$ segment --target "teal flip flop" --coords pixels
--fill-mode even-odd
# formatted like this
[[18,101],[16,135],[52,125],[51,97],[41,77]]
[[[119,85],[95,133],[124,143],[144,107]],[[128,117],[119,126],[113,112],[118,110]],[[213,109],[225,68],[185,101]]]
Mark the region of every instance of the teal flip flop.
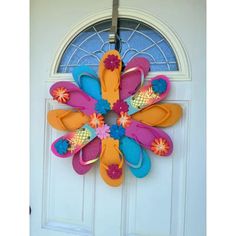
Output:
[[137,177],[138,178],[142,178],[146,176],[149,172],[151,168],[151,162],[149,157],[147,153],[137,142],[132,139],[127,137],[123,137],[120,141],[120,149],[122,152],[125,158],[126,163],[128,166],[133,175]]
[[103,99],[102,98],[101,93],[101,89],[100,82],[96,73],[96,72],[89,67],[87,66],[77,66],[72,72],[72,73],[74,80],[76,83],[80,88],[81,89],[93,98],[97,100]]

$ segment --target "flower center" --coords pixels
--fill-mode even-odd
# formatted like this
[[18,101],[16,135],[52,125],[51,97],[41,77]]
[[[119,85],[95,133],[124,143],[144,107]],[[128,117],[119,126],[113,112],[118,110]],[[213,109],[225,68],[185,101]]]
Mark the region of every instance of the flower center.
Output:
[[112,164],[108,166],[108,168],[107,172],[108,176],[112,179],[119,179],[121,177],[122,173],[122,168],[121,170],[117,164]]
[[162,144],[158,144],[160,145],[157,145],[157,148],[160,150],[164,150],[165,148]]

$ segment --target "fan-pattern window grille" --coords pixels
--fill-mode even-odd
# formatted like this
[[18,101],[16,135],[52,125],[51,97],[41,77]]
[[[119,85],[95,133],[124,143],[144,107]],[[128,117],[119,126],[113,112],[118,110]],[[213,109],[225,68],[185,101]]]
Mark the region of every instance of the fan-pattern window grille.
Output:
[[[147,58],[151,64],[151,71],[178,71],[178,65],[174,51],[168,42],[161,33],[151,27],[140,21],[122,18],[124,19],[119,19],[119,25],[118,27],[120,39],[120,53],[125,64],[134,57],[138,56]],[[105,20],[92,25],[77,35],[68,45],[61,57],[57,71],[59,73],[70,73],[76,65],[87,65],[97,70],[100,59],[107,50],[113,49],[113,45],[109,44],[108,37],[111,24],[111,20]]]

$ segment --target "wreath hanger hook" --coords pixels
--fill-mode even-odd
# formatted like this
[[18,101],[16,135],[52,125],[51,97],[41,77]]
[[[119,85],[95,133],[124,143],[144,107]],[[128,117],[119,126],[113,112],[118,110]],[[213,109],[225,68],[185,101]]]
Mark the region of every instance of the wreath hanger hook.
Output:
[[112,11],[112,24],[109,35],[109,43],[111,44],[115,44],[115,49],[119,51],[120,44],[119,39],[118,32],[117,34],[118,22],[118,12],[119,0],[113,0]]

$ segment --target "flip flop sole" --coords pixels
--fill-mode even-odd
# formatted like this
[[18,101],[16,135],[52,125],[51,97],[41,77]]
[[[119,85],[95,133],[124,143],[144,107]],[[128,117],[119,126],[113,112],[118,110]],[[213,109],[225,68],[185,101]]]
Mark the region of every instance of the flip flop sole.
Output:
[[88,116],[79,111],[75,111],[75,112],[72,111],[65,116],[63,118],[63,115],[69,110],[56,109],[58,110],[52,110],[48,112],[47,119],[49,124],[54,128],[58,130],[64,131],[68,130],[69,131],[74,131],[79,128],[86,124],[89,120]]
[[73,77],[77,85],[86,93],[93,98],[97,100],[99,100],[102,98],[101,95],[101,88],[100,83],[97,76],[96,72],[89,67],[87,66],[78,66],[80,67],[76,67],[72,72]]
[[68,81],[64,82],[57,82],[51,86],[50,90],[50,94],[53,96],[55,90],[56,90],[59,88],[64,88],[68,91],[69,95],[69,99],[65,102],[65,104],[75,108],[79,109],[84,113],[88,115],[90,115],[94,113],[95,112],[95,108],[96,100],[89,96],[85,93],[77,86],[70,82],[66,82]]
[[102,140],[102,149],[101,153],[103,154],[101,158],[100,156],[100,174],[104,181],[109,185],[113,187],[117,187],[121,185],[123,181],[124,177],[124,167],[122,166],[121,172],[121,176],[118,178],[111,178],[108,173],[108,169],[105,167],[108,167],[112,165],[116,165],[118,166],[121,162],[119,154],[114,148],[114,144],[115,145],[119,146],[119,141],[112,138],[107,138]]
[[[107,100],[110,104],[112,108],[112,106],[119,98],[119,86],[121,73],[122,65],[121,58],[119,52],[115,50],[110,50],[104,54],[100,62],[99,67],[99,77],[101,84],[102,94],[102,98]],[[114,66],[111,65],[114,64]]]
[[72,164],[73,168],[79,175],[83,175],[89,171],[94,165],[96,163],[82,165],[84,164],[81,163],[80,157],[81,159],[80,153],[82,150],[82,157],[83,161],[87,162],[95,159],[100,155],[101,151],[101,142],[99,138],[96,138],[89,143],[79,152],[74,155],[72,160]]
[[155,104],[151,106],[146,108],[132,115],[132,118],[138,121],[151,126],[166,127],[172,126],[178,122],[182,116],[182,108],[180,105],[176,104]]
[[151,162],[149,157],[147,153],[137,142],[132,139],[127,137],[123,137],[120,142],[120,148],[123,153],[128,166],[133,175],[137,177],[138,178],[142,178],[146,176],[150,172],[151,166]]
[[120,87],[120,99],[124,100],[125,99],[137,92],[142,82],[141,77],[141,72],[137,69],[141,69],[143,71],[143,75],[144,79],[146,77],[148,73],[150,68],[150,64],[148,60],[144,58],[140,58],[136,57],[138,58],[133,58],[132,60],[128,62],[125,68],[124,73],[129,70],[133,68],[134,68],[134,71],[127,73],[129,74],[124,74],[121,76]]
[[162,130],[158,128],[151,127],[147,125],[137,121],[131,119],[131,123],[130,124],[126,129],[126,136],[132,138],[145,148],[150,150],[160,156],[170,156],[173,150],[173,144],[171,139],[167,133],[166,133]]

